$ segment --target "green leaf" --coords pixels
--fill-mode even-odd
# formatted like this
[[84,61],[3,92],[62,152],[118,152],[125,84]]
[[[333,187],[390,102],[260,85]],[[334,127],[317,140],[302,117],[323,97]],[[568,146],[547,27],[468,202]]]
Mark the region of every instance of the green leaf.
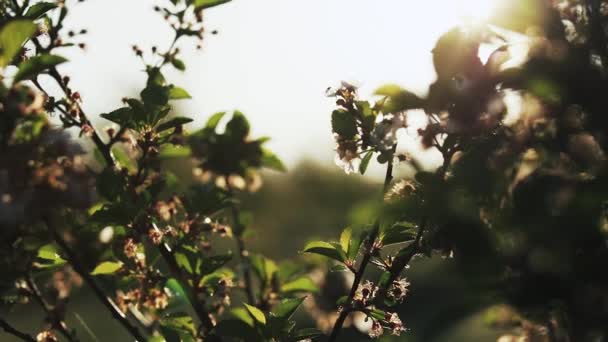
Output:
[[223,4],[232,1],[230,0],[194,0],[194,5],[196,9],[202,9],[209,8]]
[[190,301],[185,291],[179,281],[173,278],[169,278],[165,283],[165,287],[171,294],[170,299],[171,297],[171,303],[170,303],[172,307],[176,307],[185,306],[185,305],[190,306]]
[[382,232],[380,236],[380,240],[385,246],[414,240],[417,233],[416,225],[412,223],[406,222],[397,222]]
[[319,254],[341,262],[345,262],[345,256],[341,249],[340,250],[330,243],[323,241],[314,241],[307,244],[304,248],[303,253],[310,253]]
[[332,128],[333,132],[337,134],[341,137],[345,139],[352,139],[358,133],[357,128],[356,121],[352,114],[344,110],[336,110],[332,112]]
[[248,325],[248,326],[252,327],[256,326],[253,318],[245,308],[238,307],[231,310],[230,311],[230,315],[234,317]]
[[205,128],[207,128],[211,130],[215,130],[217,126],[223,117],[225,116],[226,112],[220,112],[213,114],[208,120],[205,126]]
[[270,259],[263,256],[259,254],[254,254],[248,257],[254,271],[262,282],[265,284],[270,284],[274,274],[278,269],[276,263]]
[[245,116],[239,111],[235,111],[231,120],[227,123],[226,128],[226,134],[230,136],[239,141],[241,141],[249,135],[250,127],[249,123]]
[[189,123],[193,121],[191,118],[183,117],[176,117],[167,121],[162,124],[159,125],[156,129],[157,132],[161,132],[170,129]]
[[102,173],[98,175],[96,184],[97,192],[103,197],[108,200],[113,201],[124,191],[125,181],[123,177],[120,173],[116,172],[110,168],[105,168]]
[[133,127],[132,122],[134,111],[131,107],[124,107],[113,111],[109,113],[100,114],[100,116],[123,127],[131,128]]
[[361,245],[367,236],[369,232],[368,230],[362,227],[355,228],[346,228],[350,230],[349,237],[349,241],[348,248],[345,252],[348,259],[353,260],[356,258],[359,251]]
[[171,64],[177,69],[181,71],[185,71],[186,67],[184,62],[182,60],[175,58],[174,57],[171,61]]
[[184,89],[179,87],[173,86],[169,88],[169,99],[174,100],[186,99],[190,99],[192,98],[190,94]]
[[378,88],[374,93],[374,95],[387,96],[396,96],[400,94],[400,93],[404,91],[399,85],[395,84],[386,84]]
[[352,235],[352,230],[349,226],[347,228],[343,230],[340,236],[340,244],[344,253],[348,253],[349,248],[350,244],[350,240]]
[[190,148],[186,146],[182,146],[170,144],[162,145],[159,155],[160,157],[165,159],[174,158],[186,158],[191,156],[192,152]]
[[190,274],[194,273],[193,272],[193,269],[190,263],[190,262],[185,254],[176,251],[175,256],[175,260],[179,267],[183,269]]
[[319,289],[309,277],[302,277],[287,283],[281,286],[280,291],[285,294],[297,292],[317,292]]
[[47,12],[55,8],[57,8],[57,4],[46,2],[39,2],[29,7],[27,11],[25,12],[24,16],[27,18],[32,19],[36,19],[40,17],[46,13]]
[[359,172],[363,175],[364,175],[368,167],[370,161],[373,156],[373,151],[368,151],[362,160],[359,166]]
[[185,332],[191,336],[187,336],[191,338],[196,335],[196,329],[192,317],[186,314],[178,313],[161,319],[161,324],[162,326],[170,328],[179,332]]
[[38,257],[42,259],[49,260],[53,261],[58,259],[61,258],[57,252],[57,250],[55,246],[51,244],[49,244],[42,246],[38,251]]
[[0,47],[1,51],[0,56],[0,68],[1,68],[9,64],[20,50],[24,43],[33,35],[37,28],[35,24],[29,20],[16,20],[6,23],[0,32]]
[[268,150],[264,149],[262,149],[262,153],[261,162],[262,166],[270,169],[282,172],[286,172],[287,170],[284,164],[283,163],[275,154]]
[[254,306],[244,303],[245,307],[250,314],[255,320],[263,325],[267,324],[266,323],[266,318],[263,311]]
[[152,108],[166,105],[170,98],[170,92],[172,88],[154,83],[148,85],[141,91],[140,96],[144,103],[145,107],[149,109]]
[[376,95],[387,96],[389,101],[384,102],[383,111],[387,113],[393,113],[405,110],[416,109],[424,106],[424,101],[413,93],[401,88],[400,86],[393,84],[388,84],[378,88],[375,92]]
[[120,262],[105,261],[96,266],[94,270],[91,273],[91,275],[103,275],[112,274],[121,269],[123,264]]
[[290,319],[296,311],[306,298],[305,296],[301,298],[295,298],[282,300],[280,303],[278,303],[272,311],[271,314],[275,317],[283,319]]
[[59,64],[66,62],[68,60],[63,57],[55,55],[44,54],[40,55],[34,56],[33,57],[19,64],[19,70],[15,76],[14,82],[18,82],[22,80],[31,78],[44,71]]

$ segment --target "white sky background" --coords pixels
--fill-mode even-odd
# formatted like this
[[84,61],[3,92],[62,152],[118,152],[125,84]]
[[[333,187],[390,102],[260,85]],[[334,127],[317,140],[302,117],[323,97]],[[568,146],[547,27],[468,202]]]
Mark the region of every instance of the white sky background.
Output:
[[[469,17],[485,17],[498,0],[235,0],[230,3],[205,11],[206,30],[219,30],[218,36],[207,35],[201,52],[195,49],[196,42],[185,39],[181,45],[187,69],[184,74],[177,71],[165,73],[169,82],[187,89],[194,99],[176,102],[180,114],[194,118],[193,128],[200,127],[210,115],[216,112],[239,109],[251,120],[254,136],[268,136],[272,138],[268,146],[291,167],[305,157],[327,164],[333,163],[333,138],[331,133],[330,114],[335,107],[333,99],[324,97],[325,89],[345,80],[361,87],[360,95],[365,99],[376,88],[385,83],[396,83],[422,95],[435,77],[430,52],[440,34]],[[84,53],[75,48],[64,53],[70,60],[61,70],[70,75],[72,87],[80,91],[83,98],[85,111],[92,116],[119,108],[122,96],[136,96],[146,80],[141,63],[133,54],[131,45],[136,44],[146,51],[154,44],[163,52],[172,38],[171,30],[159,14],[153,11],[154,0],[88,0],[73,7],[66,23],[66,29],[88,29],[89,33],[84,37],[88,49]]]

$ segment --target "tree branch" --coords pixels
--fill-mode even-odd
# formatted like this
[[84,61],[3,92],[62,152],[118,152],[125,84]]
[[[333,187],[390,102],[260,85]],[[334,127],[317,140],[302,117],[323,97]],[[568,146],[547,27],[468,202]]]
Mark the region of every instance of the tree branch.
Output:
[[66,254],[68,261],[74,269],[86,282],[105,307],[109,310],[113,317],[117,321],[134,337],[136,341],[144,342],[147,340],[142,333],[130,322],[126,316],[118,307],[111,298],[108,297],[80,261],[77,254],[71,248],[63,238],[49,218],[45,218],[45,222],[55,241]]
[[[347,303],[351,303],[362,280],[366,268],[370,261],[375,247],[374,245],[379,233],[380,224],[377,219],[368,238],[366,244],[366,249],[363,255],[363,258],[357,271],[351,288],[348,296]],[[336,340],[350,311],[348,308],[344,308],[341,312],[335,323],[329,338],[327,342],[332,342]],[[391,157],[388,162],[383,188],[383,194],[386,192],[393,178],[393,160],[397,145],[395,144],[392,149]]]
[[53,328],[58,330],[68,341],[73,342],[77,342],[78,340],[69,330],[66,324],[63,319],[59,317],[54,307],[47,302],[44,298],[41,292],[35,282],[31,274],[25,274],[25,281],[29,290],[31,295],[35,300],[44,310]]
[[[243,277],[246,294],[250,305],[256,305],[256,301],[251,272],[249,261],[247,258],[248,254],[242,234],[244,231],[244,227],[240,224],[238,209],[235,203],[231,201],[230,208],[233,224],[236,232],[235,239],[237,246],[240,264],[243,266]],[[226,182],[230,196],[234,199],[234,193],[228,182],[228,177],[226,177]]]
[[0,318],[0,327],[7,333],[19,338],[24,341],[31,342],[36,342],[36,339],[35,339],[30,335],[26,333],[20,331],[14,327],[2,318]]

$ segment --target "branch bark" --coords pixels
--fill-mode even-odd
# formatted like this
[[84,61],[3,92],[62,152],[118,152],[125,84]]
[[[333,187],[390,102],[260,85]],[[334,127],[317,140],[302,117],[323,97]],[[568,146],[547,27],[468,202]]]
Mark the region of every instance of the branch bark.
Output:
[[2,318],[0,318],[0,326],[5,332],[14,336],[21,339],[22,340],[28,342],[36,342],[36,340],[32,336],[17,329],[5,320]]
[[[363,255],[363,258],[357,271],[351,288],[348,296],[347,303],[351,303],[361,282],[367,266],[369,263],[374,250],[374,244],[378,236],[380,224],[376,221],[366,242],[366,249]],[[335,323],[329,338],[327,342],[332,342],[336,340],[342,329],[344,323],[350,311],[350,310],[344,307]],[[391,157],[388,162],[383,188],[383,195],[387,190],[393,178],[393,158]],[[397,145],[395,144],[392,149],[391,155],[394,157]]]
[[51,220],[48,217],[45,222],[55,241],[65,253],[70,264],[74,269],[85,281],[105,307],[109,310],[115,320],[116,320],[131,334],[136,341],[145,342],[146,340],[145,336],[130,322],[126,316],[118,307],[111,298],[107,296],[99,285],[86,269],[75,252],[64,239],[53,224]]

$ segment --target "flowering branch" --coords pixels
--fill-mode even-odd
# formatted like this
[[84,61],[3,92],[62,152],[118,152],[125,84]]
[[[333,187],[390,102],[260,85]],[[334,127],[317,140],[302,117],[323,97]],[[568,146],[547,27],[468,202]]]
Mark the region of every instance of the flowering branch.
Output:
[[[348,296],[347,303],[351,303],[355,296],[359,287],[366,268],[369,263],[375,248],[374,244],[378,236],[380,225],[378,221],[376,221],[368,238],[366,244],[366,249],[363,255],[363,258],[359,267],[355,275],[354,281]],[[336,340],[350,311],[349,308],[345,308],[344,307],[335,323],[329,338],[327,342],[331,342]],[[392,157],[388,160],[387,169],[383,186],[383,194],[387,190],[393,178],[393,159]],[[394,144],[391,151],[391,156],[395,153],[397,145]]]

